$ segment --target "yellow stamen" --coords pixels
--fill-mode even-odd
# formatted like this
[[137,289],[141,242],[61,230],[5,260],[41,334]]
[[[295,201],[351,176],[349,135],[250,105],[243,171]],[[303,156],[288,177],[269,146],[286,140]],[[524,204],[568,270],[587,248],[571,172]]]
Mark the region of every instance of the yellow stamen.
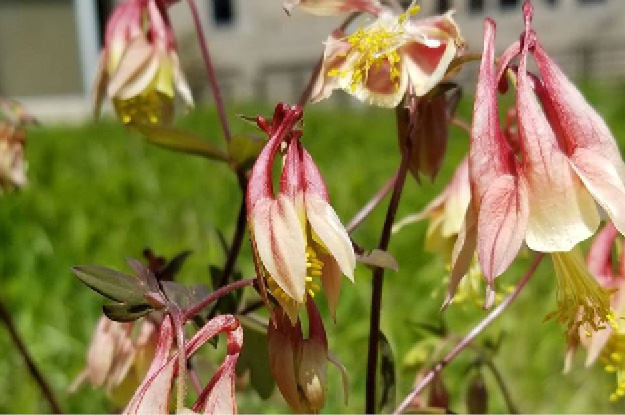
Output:
[[113,103],[117,113],[124,124],[134,123],[153,124],[166,121],[173,109],[173,99],[153,89],[151,89],[132,98],[124,100],[118,99],[113,99]]
[[625,355],[625,334],[621,334],[617,332],[613,332],[601,352],[600,361],[604,364],[604,368],[607,373],[616,373],[616,390],[610,395],[609,399],[613,402],[618,400],[625,395],[625,361],[623,358]]
[[359,29],[354,33],[348,36],[346,40],[352,47],[350,53],[354,53],[357,57],[351,68],[345,69],[331,68],[326,75],[330,77],[340,77],[349,79],[349,88],[353,93],[358,87],[367,83],[369,74],[371,70],[381,71],[387,64],[389,72],[388,76],[396,91],[399,87],[401,74],[401,58],[397,50],[404,43],[406,34],[402,24],[409,18],[418,13],[420,7],[415,5],[410,7],[407,11],[399,16],[396,22],[386,25],[380,24],[371,26],[365,29]]
[[579,341],[580,329],[594,332],[605,328],[607,323],[612,327],[618,327],[610,306],[609,292],[603,289],[590,274],[585,265],[579,248],[574,248],[571,252],[552,253],[552,258],[558,283],[557,292],[557,309],[547,315],[546,319],[553,319],[566,326],[566,332],[568,344],[574,344]]
[[[318,259],[316,251],[310,245],[306,247],[306,261],[307,274],[305,278],[305,288],[307,293],[313,298],[320,289],[319,281],[322,274],[323,262]],[[265,275],[267,283],[268,291],[272,293],[274,297],[284,303],[288,303],[296,306],[297,302],[285,293],[278,285],[274,278],[265,270]]]

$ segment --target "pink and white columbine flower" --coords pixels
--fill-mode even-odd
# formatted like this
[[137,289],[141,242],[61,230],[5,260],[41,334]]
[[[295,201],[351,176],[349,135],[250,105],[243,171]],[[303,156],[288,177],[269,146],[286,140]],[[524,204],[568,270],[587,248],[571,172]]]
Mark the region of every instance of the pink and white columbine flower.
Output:
[[311,96],[312,101],[316,102],[329,97],[335,89],[342,89],[360,100],[370,104],[385,107],[395,107],[399,104],[409,87],[416,96],[423,96],[439,83],[445,74],[449,65],[463,46],[464,42],[450,12],[444,15],[416,21],[411,18],[418,10],[418,6],[412,6],[405,13],[398,16],[387,10],[381,11],[375,21],[365,28],[348,35],[340,30],[335,31],[326,41],[322,66]]
[[25,186],[27,182],[26,172],[27,164],[25,160],[24,149],[26,141],[26,133],[23,128],[0,120],[0,193]]
[[167,123],[172,122],[175,92],[175,88],[188,106],[193,106],[193,100],[178,59],[174,35],[163,3],[156,0],[128,0],[116,7],[107,24],[104,49],[101,53],[94,98],[96,115],[98,114],[105,94],[111,99],[118,115],[123,123]]
[[[213,337],[221,333],[227,333],[227,353],[223,362],[196,401],[191,410],[197,413],[214,414],[237,414],[237,407],[235,397],[235,368],[243,343],[243,331],[237,319],[231,315],[221,315],[214,318],[207,323],[185,344],[185,358],[189,358],[205,343]],[[158,342],[154,358],[143,381],[124,410],[123,414],[169,414],[170,398],[173,380],[177,376],[178,360],[176,353],[172,353],[174,335],[171,318],[166,316],[160,328]]]
[[147,372],[155,353],[158,335],[158,327],[153,321],[146,319],[134,322],[121,323],[102,316],[98,322],[91,341],[87,356],[87,366],[72,387],[73,391],[87,378],[92,385],[99,387],[105,387],[110,398],[119,405],[125,405],[129,400]]
[[340,13],[361,11],[371,13],[375,15],[379,12],[381,6],[378,0],[288,0],[284,2],[284,9],[288,14],[296,6],[309,13],[321,16],[328,16],[335,15]]
[[[259,117],[259,126],[269,134],[269,140],[257,159],[249,178],[246,203],[253,248],[256,254],[263,275],[259,275],[266,283],[270,291],[295,325],[297,319],[299,307],[304,304],[307,294],[313,295],[323,285],[332,313],[338,301],[342,272],[352,281],[355,264],[355,255],[349,236],[329,203],[328,192],[318,169],[310,155],[302,146],[299,140],[302,131],[292,129],[302,118],[302,109],[296,106],[289,108],[282,104],[278,104],[270,127]],[[277,151],[284,140],[289,140],[277,196],[273,192],[271,174]]]
[[[603,121],[548,56],[530,26],[533,11],[529,1],[523,5],[526,27],[521,40],[503,53],[496,74],[494,68],[494,49],[495,25],[489,18],[485,22],[485,41],[476,94],[469,160],[472,200],[461,235],[455,248],[449,299],[469,265],[475,248],[487,283],[492,286],[494,279],[505,271],[516,256],[523,243],[535,251],[552,253],[560,286],[558,305],[563,307],[553,316],[559,321],[575,324],[575,315],[581,307],[586,318],[598,313],[605,323],[610,315],[607,293],[587,277],[577,252],[568,253],[580,242],[591,236],[599,225],[600,217],[595,201],[604,209],[621,232],[625,231],[625,168],[614,139]],[[517,75],[516,111],[518,119],[518,143],[508,142],[499,125],[496,95],[498,85],[512,58],[521,55]],[[532,52],[540,72],[538,76],[528,73],[527,62]]]

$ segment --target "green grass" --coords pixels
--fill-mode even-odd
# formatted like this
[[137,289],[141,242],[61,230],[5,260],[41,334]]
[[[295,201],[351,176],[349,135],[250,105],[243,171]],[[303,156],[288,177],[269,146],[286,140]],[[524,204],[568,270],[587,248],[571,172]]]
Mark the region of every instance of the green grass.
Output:
[[[0,238],[3,247],[0,259],[1,295],[13,312],[18,328],[67,412],[105,412],[114,410],[102,392],[87,386],[72,395],[66,389],[84,365],[86,349],[102,304],[101,298],[79,283],[68,271],[72,265],[90,263],[125,269],[124,257],[138,257],[146,245],[168,257],[186,248],[195,251],[181,273],[180,280],[208,282],[207,265],[224,263],[217,230],[230,238],[241,197],[232,174],[225,166],[151,147],[112,121],[96,125],[31,129],[28,151],[30,185],[23,191],[1,199]],[[613,379],[599,367],[583,369],[583,356],[578,356],[572,374],[561,374],[565,345],[560,326],[542,319],[555,305],[554,280],[548,260],[515,304],[484,335],[505,334],[503,345],[495,359],[518,407],[524,412],[625,412],[624,403],[610,404],[607,398],[613,387]],[[398,160],[393,113],[380,110],[351,111],[312,108],[306,110],[304,143],[318,163],[327,182],[334,207],[346,223],[395,170]],[[401,367],[402,359],[417,339],[412,323],[433,321],[439,315],[441,281],[445,273],[441,260],[423,251],[425,224],[416,225],[394,236],[390,248],[400,265],[400,271],[386,273],[381,325],[397,358],[398,399],[408,392],[416,374]],[[329,367],[326,412],[359,412],[364,408],[365,365],[371,276],[368,268],[357,266],[355,285],[344,284],[336,325],[326,317],[330,346],[351,374],[349,405],[343,407],[339,374]],[[44,412],[49,410],[6,334],[0,328],[0,412]],[[454,128],[443,170],[435,183],[423,182],[420,186],[409,177],[399,211],[399,217],[420,209],[440,190],[467,149],[467,138]],[[622,100],[624,86],[586,87],[587,95],[607,120],[622,144],[625,140],[625,104]],[[468,367],[474,355],[468,351],[444,371],[455,412],[463,412]],[[486,312],[471,306],[454,306],[444,313],[449,327],[458,334],[466,333]],[[240,392],[240,412],[285,412],[289,410],[277,394],[263,402],[251,392]],[[183,124],[219,142],[220,136],[215,112],[207,109],[187,117]],[[353,236],[364,247],[375,247],[385,212],[384,203]],[[507,412],[503,401],[487,374],[491,412]],[[249,247],[245,244],[238,264],[244,275],[253,273]],[[524,258],[501,278],[512,285],[528,264]],[[252,131],[242,123],[235,121],[235,131]],[[465,101],[461,112],[468,115],[471,104]]]

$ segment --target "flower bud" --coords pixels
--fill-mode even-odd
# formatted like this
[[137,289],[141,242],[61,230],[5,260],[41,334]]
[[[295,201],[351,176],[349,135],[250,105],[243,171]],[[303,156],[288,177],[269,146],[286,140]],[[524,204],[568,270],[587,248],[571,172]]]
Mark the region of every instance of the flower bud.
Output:
[[303,338],[300,320],[293,326],[286,315],[281,312],[275,313],[275,321],[269,325],[268,336],[270,367],[279,389],[287,402],[296,413],[318,413],[323,407],[325,400],[325,383],[328,354],[327,339],[320,315],[310,296],[309,296],[306,304],[308,313],[309,325],[309,335],[307,339]]

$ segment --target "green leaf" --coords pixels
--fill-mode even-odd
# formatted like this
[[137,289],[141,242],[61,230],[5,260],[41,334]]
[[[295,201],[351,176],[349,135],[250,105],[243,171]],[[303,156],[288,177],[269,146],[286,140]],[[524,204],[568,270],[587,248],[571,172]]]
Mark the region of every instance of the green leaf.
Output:
[[371,267],[378,267],[383,268],[390,269],[394,271],[398,271],[399,267],[397,262],[393,256],[389,253],[385,251],[378,249],[373,249],[373,250],[360,254],[356,254],[357,261],[362,263]]
[[130,304],[125,304],[114,303],[110,304],[103,305],[103,311],[106,316],[112,320],[120,322],[128,322],[133,321],[147,314],[153,310],[149,305],[145,304],[134,305]]
[[269,360],[266,328],[257,322],[246,316],[241,316],[240,320],[244,331],[244,343],[236,369],[238,376],[249,370],[251,386],[254,388],[262,399],[268,399],[272,394],[275,384],[269,365]]
[[201,156],[209,159],[227,162],[229,161],[229,157],[224,151],[207,140],[192,133],[161,125],[135,124],[130,125],[143,134],[150,143],[175,151],[190,154]]
[[258,138],[240,135],[236,136],[233,136],[228,145],[228,152],[232,161],[238,166],[243,168],[250,167],[254,162],[265,144],[265,140]]
[[144,295],[148,292],[148,288],[140,279],[127,275],[106,267],[89,265],[85,266],[76,266],[72,268],[72,273],[85,284],[97,292],[106,297],[117,302],[135,305],[143,304],[147,304]]
[[378,338],[378,351],[379,355],[377,373],[377,380],[378,384],[376,401],[377,413],[391,413],[395,409],[396,403],[396,382],[395,361],[393,353],[389,343],[385,335],[380,330]]

